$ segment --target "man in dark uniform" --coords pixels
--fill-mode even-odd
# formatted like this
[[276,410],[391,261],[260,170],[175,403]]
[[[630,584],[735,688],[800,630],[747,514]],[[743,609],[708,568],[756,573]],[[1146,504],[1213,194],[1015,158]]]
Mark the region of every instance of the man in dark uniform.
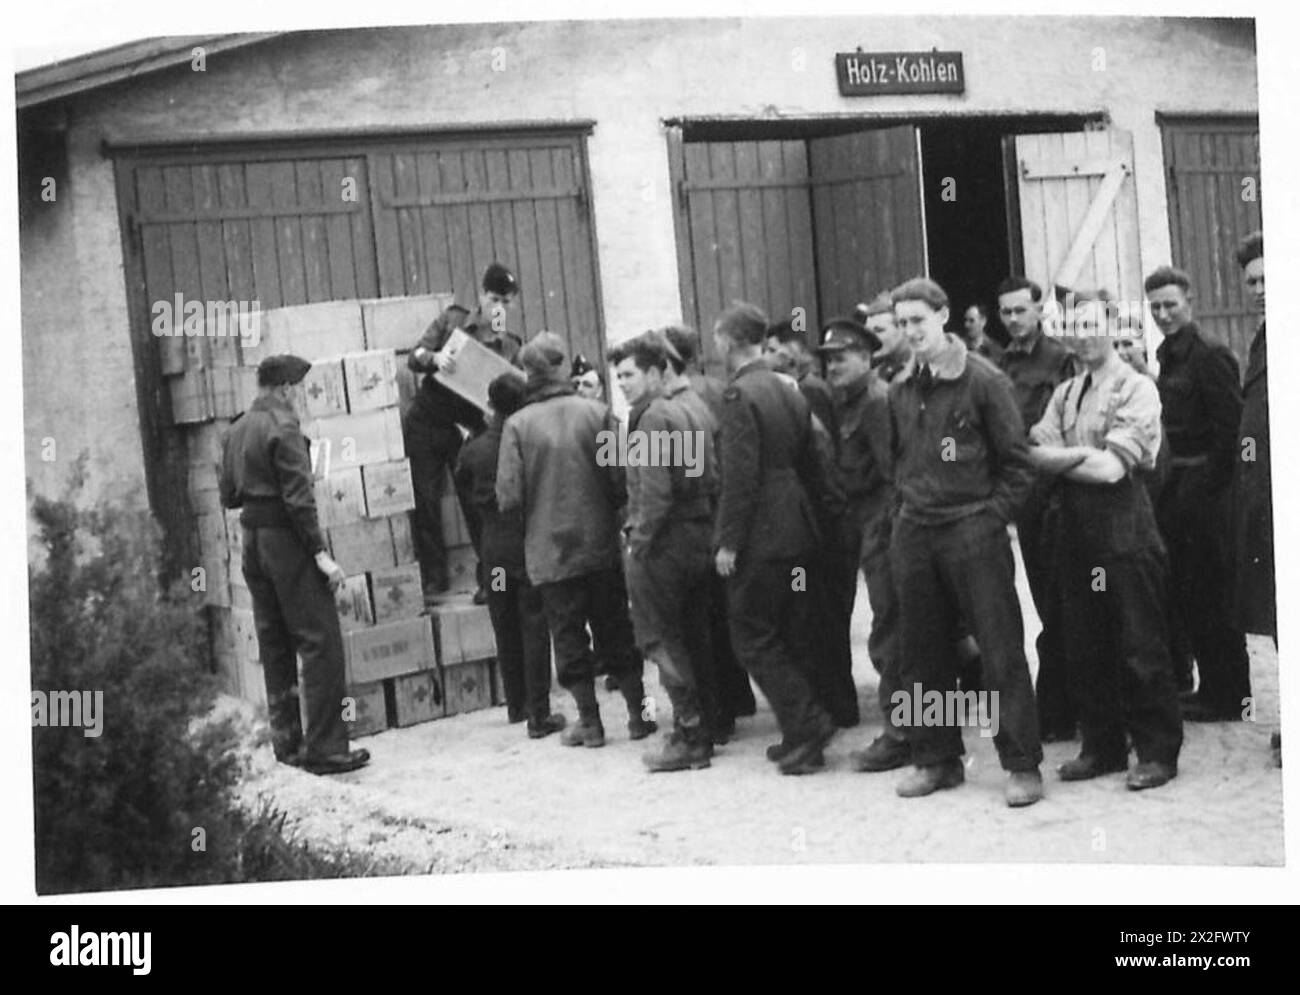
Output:
[[636,648],[621,565],[620,509],[626,502],[625,472],[617,459],[609,459],[607,446],[617,448],[618,424],[604,403],[577,396],[566,370],[567,356],[564,341],[553,333],[541,332],[519,352],[528,380],[526,405],[504,422],[496,484],[497,505],[504,514],[522,508],[525,522],[525,563],[529,581],[541,589],[543,606],[554,643],[558,681],[574,697],[580,719],[561,736],[565,746],[603,747],[606,737],[595,692],[595,654],[599,654],[627,702],[629,738],[641,739],[655,731],[658,725],[644,714],[643,660]]
[[[1055,480],[1049,475],[1036,475],[1032,488],[1015,522],[1026,573],[1041,629],[1036,641],[1038,668],[1036,691],[1040,731],[1044,742],[1074,739],[1077,723],[1066,673],[1059,614],[1060,595],[1054,590],[1055,577],[1048,520],[1052,512]],[[998,287],[999,314],[1011,337],[997,365],[1010,377],[1026,431],[1039,422],[1055,389],[1077,372],[1074,356],[1060,340],[1047,335],[1043,329],[1042,289],[1024,276],[1011,276]]]
[[1188,275],[1171,267],[1160,267],[1143,282],[1152,316],[1165,338],[1157,350],[1164,431],[1171,453],[1169,474],[1157,502],[1156,516],[1169,553],[1175,621],[1183,627],[1196,660],[1200,686],[1192,699],[1184,702],[1184,718],[1194,721],[1240,721],[1251,693],[1245,639],[1232,617],[1232,580],[1228,560],[1231,484],[1240,456],[1238,436],[1242,407],[1237,361],[1225,344],[1199,329],[1193,320]]
[[525,384],[516,376],[504,374],[491,381],[488,392],[493,417],[487,429],[466,443],[457,462],[456,481],[459,492],[469,495],[482,524],[480,557],[484,568],[487,599],[510,723],[526,720],[529,738],[542,738],[565,728],[565,716],[550,711],[551,665],[551,643],[540,592],[528,581],[525,565],[523,515],[517,510],[505,514],[497,508],[495,489],[501,437],[505,420],[524,404]]
[[[441,525],[440,501],[446,471],[454,466],[462,443],[461,425],[475,435],[485,428],[485,418],[477,407],[439,382],[435,376],[426,375],[403,421],[405,444],[410,463],[415,499],[413,535],[427,602],[448,587],[446,552]],[[509,310],[519,290],[514,276],[500,263],[492,263],[484,271],[478,305],[472,312],[455,303],[444,311],[427,329],[408,357],[408,367],[417,374],[454,373],[455,361],[441,351],[452,332],[460,328],[480,343],[515,364],[522,340],[505,328]],[[458,498],[481,566],[480,520],[468,495],[458,492]],[[481,568],[476,602],[485,600]]]
[[[728,621],[726,581],[711,571],[710,619],[711,666],[700,674],[704,705],[716,745],[722,745],[734,732],[736,718],[756,715],[756,702],[749,677],[736,658],[732,646]],[[669,354],[670,376],[665,393],[691,409],[701,421],[707,421],[714,433],[715,453],[721,453],[720,433],[725,385],[720,380],[700,371],[700,337],[694,329],[680,325],[669,325],[662,330],[673,349]],[[717,500],[714,498],[715,522]]]
[[[1023,623],[1015,587],[1014,562],[1006,529],[1033,481],[1024,429],[1009,379],[981,357],[969,355],[962,340],[943,331],[949,316],[946,292],[935,282],[917,277],[892,291],[897,320],[913,347],[913,367],[890,387],[894,480],[901,499],[891,542],[892,567],[899,600],[900,686],[904,694],[954,694],[957,674],[951,639],[964,620],[972,626],[982,653],[985,685],[997,695],[1001,720],[993,736],[1001,764],[1009,773],[1005,799],[1013,808],[1032,804],[1042,798],[1041,753],[1031,679],[1023,648]],[[961,727],[943,723],[907,726],[915,771],[896,788],[901,797],[917,797],[964,782]]]
[[857,690],[852,677],[851,621],[860,568],[867,580],[873,615],[868,647],[871,660],[878,670],[891,652],[896,620],[890,580],[873,569],[879,558],[881,529],[892,509],[889,462],[890,430],[887,388],[871,368],[871,353],[881,345],[877,337],[852,318],[835,318],[826,324],[818,352],[823,356],[834,393],[834,422],[838,427],[835,473],[846,504],[837,532],[826,544],[828,626],[826,672],[830,679],[827,706],[840,727],[855,726],[859,719]]
[[[264,358],[257,371],[259,394],[247,412],[234,421],[223,443],[220,495],[224,508],[242,508],[243,572],[252,600],[261,664],[265,680],[273,746],[277,760],[321,775],[355,770],[369,761],[366,749],[350,750],[342,703],[347,693],[343,641],[332,592],[344,579],[344,571],[329,557],[317,517],[309,448],[294,408],[295,388],[312,364],[293,355]],[[297,685],[297,656],[302,657],[302,694],[306,701],[306,731],[302,726]]]
[[835,407],[830,386],[815,370],[820,365],[808,345],[806,332],[795,329],[793,322],[789,319],[772,324],[767,330],[763,352],[773,370],[793,377],[815,416],[819,419],[837,446],[839,437]]
[[713,752],[712,735],[702,701],[699,674],[709,665],[710,544],[717,475],[713,433],[708,422],[699,420],[686,405],[664,396],[669,346],[662,333],[648,332],[613,347],[610,356],[620,388],[629,403],[625,569],[634,630],[641,653],[659,667],[661,682],[673,705],[673,727],[659,752],[645,755],[644,762],[651,772],[676,771],[708,767]]
[[813,455],[811,415],[806,400],[765,363],[761,350],[767,327],[766,316],[753,305],[741,304],[722,312],[714,327],[714,340],[730,374],[722,421],[722,487],[715,536],[717,574],[728,579],[729,619],[735,652],[773,707],[784,739],[773,756],[783,774],[809,774],[824,765],[823,749],[837,730],[834,722],[814,698],[802,657],[811,643],[814,608],[805,580],[819,549],[817,503],[822,497],[821,467]]
[[1055,550],[1064,646],[1082,733],[1081,754],[1059,768],[1062,781],[1084,780],[1127,769],[1130,738],[1139,762],[1128,772],[1127,785],[1133,791],[1160,786],[1176,775],[1182,728],[1166,626],[1167,562],[1141,471],[1153,471],[1161,439],[1159,394],[1154,382],[1118,357],[1102,299],[1080,295],[1068,319],[1084,370],[1055,390],[1043,418],[1031,430],[1030,458],[1042,471],[1061,477],[1060,508],[1052,541]]
[[[1263,235],[1257,231],[1245,237],[1235,254],[1259,324],[1251,344],[1243,389],[1243,405],[1238,437],[1239,460],[1233,481],[1234,620],[1243,632],[1270,635],[1276,648],[1276,604],[1271,485],[1271,466],[1265,326],[1265,295]],[[1280,766],[1280,732],[1271,737],[1275,763]]]

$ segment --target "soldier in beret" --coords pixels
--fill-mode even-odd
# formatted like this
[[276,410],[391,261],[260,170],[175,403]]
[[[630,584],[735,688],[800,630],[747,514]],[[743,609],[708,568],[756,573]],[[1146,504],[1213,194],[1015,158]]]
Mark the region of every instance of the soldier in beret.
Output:
[[[444,538],[441,527],[440,500],[447,470],[454,466],[462,444],[461,426],[476,435],[486,427],[482,411],[431,376],[423,376],[420,387],[403,420],[403,433],[410,462],[416,505],[412,520],[414,541],[423,579],[426,602],[449,586]],[[460,328],[480,343],[516,365],[522,341],[507,329],[508,314],[519,290],[515,277],[506,267],[495,261],[484,270],[478,304],[472,311],[458,304],[451,305],[429,326],[408,357],[408,367],[417,374],[454,373],[455,361],[441,350],[452,332]],[[470,496],[458,491],[458,498],[477,554],[481,545],[480,521]],[[482,575],[475,601],[486,602]]]
[[[329,556],[317,516],[309,448],[294,407],[296,388],[312,365],[298,356],[281,355],[265,358],[258,367],[259,394],[246,414],[235,420],[223,443],[219,493],[224,507],[241,509],[244,577],[252,597],[259,652],[266,687],[273,746],[277,760],[321,775],[358,769],[370,760],[366,749],[349,750],[348,731],[342,717],[346,685],[342,634],[332,594],[346,574]],[[306,730],[302,726],[297,685],[297,656],[302,656],[302,694],[306,701]]]

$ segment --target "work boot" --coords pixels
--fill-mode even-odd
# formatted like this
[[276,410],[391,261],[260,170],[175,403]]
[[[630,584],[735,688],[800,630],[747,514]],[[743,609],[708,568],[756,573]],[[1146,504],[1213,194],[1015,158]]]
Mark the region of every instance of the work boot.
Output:
[[644,754],[643,761],[650,772],[666,772],[708,768],[710,764],[711,750],[707,742],[703,740],[697,729],[690,733],[684,730],[674,730],[666,737],[662,751]]
[[1058,769],[1058,775],[1062,781],[1078,781],[1090,779],[1108,774],[1123,772],[1127,769],[1127,760],[1105,761],[1093,755],[1080,754],[1078,757],[1061,765]]
[[1009,807],[1024,807],[1034,804],[1043,798],[1043,785],[1040,771],[1036,768],[1028,771],[1014,771],[1010,773],[1005,790],[1005,797]]
[[782,774],[804,774],[811,773],[825,765],[823,749],[834,736],[838,730],[835,724],[827,717],[823,717],[823,722],[807,739],[791,745],[788,751],[778,761],[778,768]]
[[634,741],[646,738],[658,730],[658,724],[653,720],[647,720],[638,715],[630,717],[628,724],[629,738]]
[[905,740],[882,733],[864,750],[850,752],[850,763],[853,770],[861,772],[881,772],[896,769],[906,765],[910,759],[910,747]]
[[370,759],[370,755],[367,749],[354,749],[344,753],[334,754],[322,757],[310,758],[304,757],[301,763],[301,767],[311,773],[319,775],[325,775],[350,772],[366,765]]
[[783,738],[779,743],[770,744],[766,749],[765,754],[767,759],[772,762],[778,762],[790,752],[791,748],[791,744]]
[[736,724],[734,719],[724,722],[720,721],[712,725],[710,734],[711,742],[716,746],[726,745],[735,734],[736,730]]
[[563,745],[572,747],[583,746],[595,748],[605,746],[605,733],[600,719],[598,715],[592,717],[580,717],[576,724],[564,731],[561,740]]
[[537,721],[528,719],[527,731],[529,738],[540,739],[565,729],[567,721],[564,715],[557,713],[553,713]]
[[1177,776],[1176,766],[1155,761],[1142,761],[1135,765],[1129,773],[1126,781],[1127,787],[1131,790],[1142,790],[1160,786]]
[[624,676],[619,679],[619,688],[625,699],[629,715],[628,725],[629,735],[632,740],[639,740],[645,738],[658,730],[657,723],[652,719],[645,718],[642,710],[646,708],[644,686],[640,677]]
[[896,792],[900,797],[910,798],[926,796],[939,790],[957,787],[964,782],[964,765],[959,757],[936,764],[916,766],[913,772],[897,785]]

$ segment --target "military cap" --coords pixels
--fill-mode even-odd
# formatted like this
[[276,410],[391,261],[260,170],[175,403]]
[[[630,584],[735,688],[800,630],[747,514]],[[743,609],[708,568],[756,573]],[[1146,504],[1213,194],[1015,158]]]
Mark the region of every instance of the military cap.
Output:
[[830,319],[823,327],[822,341],[817,351],[822,353],[852,349],[867,351],[874,351],[880,348],[881,343],[878,337],[853,318],[844,317]]
[[259,364],[257,370],[257,379],[259,386],[275,386],[299,383],[311,368],[310,362],[298,356],[290,354],[281,354],[265,358]]
[[570,377],[575,378],[583,375],[596,369],[582,354],[577,354],[574,358],[570,370]]
[[485,269],[482,280],[482,287],[485,292],[501,295],[513,295],[519,290],[515,276],[503,265],[497,262],[493,262]]

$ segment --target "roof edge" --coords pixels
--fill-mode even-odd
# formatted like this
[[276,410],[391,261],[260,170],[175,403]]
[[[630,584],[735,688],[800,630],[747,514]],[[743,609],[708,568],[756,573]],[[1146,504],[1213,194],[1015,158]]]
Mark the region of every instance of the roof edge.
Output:
[[202,36],[175,36],[144,39],[22,71],[15,75],[17,109],[22,110],[64,99],[99,88],[190,62],[195,48],[202,47],[208,56],[264,42],[282,36],[288,32],[266,32]]

